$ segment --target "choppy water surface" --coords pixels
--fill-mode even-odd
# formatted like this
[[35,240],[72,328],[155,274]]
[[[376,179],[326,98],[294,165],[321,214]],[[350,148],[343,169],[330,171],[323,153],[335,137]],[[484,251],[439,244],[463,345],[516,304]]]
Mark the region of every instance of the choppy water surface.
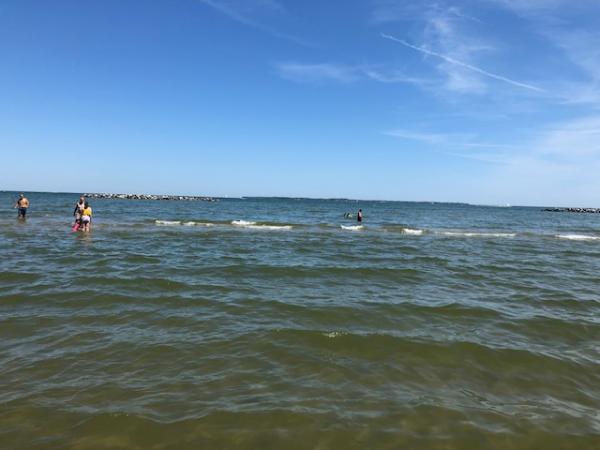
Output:
[[[77,195],[31,194],[30,216],[25,223],[16,222],[13,193],[1,193],[0,202],[0,278],[0,447],[10,449],[194,449],[198,448],[283,449],[600,449],[600,215],[576,215],[541,212],[539,208],[504,208],[441,204],[275,199],[225,199],[215,203],[108,200],[94,200],[94,230],[88,235],[70,232],[69,220]],[[362,229],[342,215],[361,207],[366,217]]]

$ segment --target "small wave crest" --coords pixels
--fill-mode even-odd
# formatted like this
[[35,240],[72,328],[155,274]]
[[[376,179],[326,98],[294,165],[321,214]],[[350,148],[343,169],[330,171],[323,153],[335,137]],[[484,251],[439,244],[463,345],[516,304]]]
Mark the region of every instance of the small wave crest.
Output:
[[456,231],[446,231],[438,233],[445,236],[454,237],[470,237],[495,238],[511,238],[516,236],[518,234],[514,233],[488,232],[478,232]]
[[291,225],[250,225],[245,228],[263,230],[289,230],[293,228]]
[[343,230],[352,231],[360,231],[364,229],[364,227],[363,225],[359,225],[349,226],[341,225],[341,229]]
[[255,226],[256,224],[257,223],[253,221],[239,220],[233,220],[231,223],[232,225],[237,226],[247,227],[248,226]]
[[183,225],[188,226],[198,226],[211,227],[216,225],[213,223],[206,222],[190,221],[186,221],[188,222],[184,222]]
[[422,235],[424,234],[424,230],[420,229],[402,228],[402,232],[403,234],[412,235]]
[[420,236],[429,232],[425,229],[415,228],[411,228],[403,225],[395,224],[387,224],[382,226],[382,230],[386,232],[403,234],[407,235],[416,236]]
[[164,226],[204,226],[208,227],[216,225],[212,223],[193,221],[181,221],[159,220],[155,220],[155,224],[157,225]]
[[293,228],[293,226],[288,224],[260,224],[254,221],[236,220],[229,222],[212,222],[171,220],[155,220],[154,223],[160,226],[183,226],[190,227],[199,226],[203,227],[226,226],[231,226],[256,230],[289,230]]
[[332,332],[323,333],[323,336],[330,338],[336,338],[342,336],[343,336],[347,333],[338,331],[334,331]]
[[560,234],[556,236],[556,237],[560,239],[575,240],[579,240],[583,241],[588,240],[600,240],[600,236],[596,236],[579,234]]
[[256,222],[252,221],[240,220],[235,220],[231,222],[231,225],[248,229],[257,230],[274,230],[272,231],[281,230],[289,230],[294,227],[291,225],[264,224],[260,224]]

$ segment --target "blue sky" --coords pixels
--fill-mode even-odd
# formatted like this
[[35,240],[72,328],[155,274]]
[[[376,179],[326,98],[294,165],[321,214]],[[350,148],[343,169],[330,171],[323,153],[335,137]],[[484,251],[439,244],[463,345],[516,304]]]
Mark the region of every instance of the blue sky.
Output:
[[0,189],[29,190],[175,193],[225,196],[266,195],[406,200],[464,201],[473,203],[600,206],[600,2],[588,0],[335,1],[247,0],[84,0],[3,0],[0,9]]

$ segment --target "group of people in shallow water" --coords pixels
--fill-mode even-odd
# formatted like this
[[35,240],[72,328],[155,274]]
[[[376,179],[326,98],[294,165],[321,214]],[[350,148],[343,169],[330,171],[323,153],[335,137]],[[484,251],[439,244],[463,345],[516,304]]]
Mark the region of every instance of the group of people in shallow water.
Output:
[[[72,229],[74,231],[90,232],[91,228],[92,216],[93,211],[89,203],[82,195],[76,204],[73,212],[74,222]],[[18,209],[18,218],[24,220],[26,216],[30,203],[24,194],[20,194],[19,198],[15,204],[14,208]],[[362,223],[363,217],[362,209],[359,209],[356,215],[357,222]],[[350,219],[354,216],[350,213],[346,211],[344,218]]]
[[91,228],[92,213],[92,209],[89,203],[82,195],[79,200],[75,206],[73,213],[75,220],[73,227],[73,231],[78,231],[89,232]]
[[[74,222],[72,229],[74,231],[88,232],[91,230],[92,214],[92,209],[89,203],[84,196],[81,196],[75,207],[73,212]],[[24,194],[20,194],[19,198],[15,204],[14,208],[18,209],[18,219],[25,220],[30,203]]]
[[[363,218],[362,209],[359,209],[356,215],[357,222],[362,223]],[[353,215],[350,213],[348,212],[344,214],[344,218],[349,218],[347,219],[353,218]]]

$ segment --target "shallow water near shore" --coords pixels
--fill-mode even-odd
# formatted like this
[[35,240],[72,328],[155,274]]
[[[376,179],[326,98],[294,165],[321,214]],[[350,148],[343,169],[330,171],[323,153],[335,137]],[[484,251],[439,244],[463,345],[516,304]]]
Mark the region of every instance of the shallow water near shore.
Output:
[[[13,192],[0,195],[0,249],[0,448],[15,449],[230,449],[598,449],[600,444],[600,215],[555,214],[532,208],[419,203],[291,199],[223,199],[217,202],[93,200],[94,222],[91,234],[71,233],[71,214],[78,195],[33,193],[28,196],[32,205],[25,222],[16,221]],[[343,216],[362,207],[366,219],[361,226]]]

